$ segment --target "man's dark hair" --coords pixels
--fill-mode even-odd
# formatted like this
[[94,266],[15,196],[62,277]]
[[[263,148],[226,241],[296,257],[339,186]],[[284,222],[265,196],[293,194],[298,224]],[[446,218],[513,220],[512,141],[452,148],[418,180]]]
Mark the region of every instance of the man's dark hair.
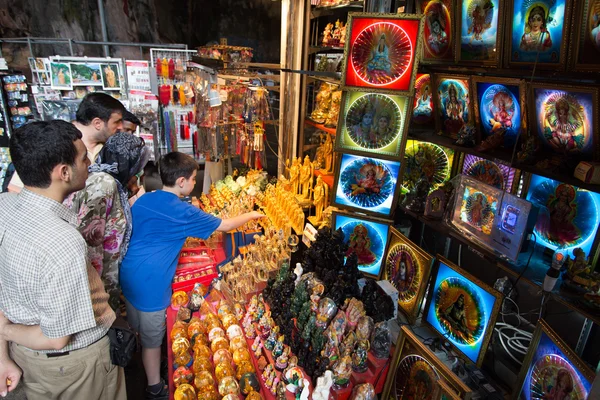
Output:
[[77,149],[74,142],[82,137],[81,132],[70,123],[60,120],[48,121],[38,121],[29,123],[15,130],[10,139],[10,154],[16,170],[24,185],[39,188],[48,188],[51,183],[51,174],[53,169],[60,164],[74,165],[77,157]]
[[133,123],[135,125],[140,126],[141,124],[141,122],[138,117],[137,118],[134,114],[127,110],[125,110],[125,111],[123,114],[123,120],[126,121]]
[[193,172],[199,169],[198,163],[190,156],[180,152],[172,152],[161,157],[159,164],[159,170],[161,179],[164,186],[171,187],[175,186],[177,179],[181,177],[188,179],[192,176]]
[[150,192],[162,189],[163,186],[158,168],[158,167],[153,161],[149,161],[144,168],[143,181],[144,188],[146,192]]
[[124,115],[126,111],[122,103],[118,100],[107,94],[99,92],[96,92],[86,95],[80,104],[76,113],[76,121],[83,125],[89,125],[95,118],[99,118],[106,123],[110,118],[113,113],[120,113]]

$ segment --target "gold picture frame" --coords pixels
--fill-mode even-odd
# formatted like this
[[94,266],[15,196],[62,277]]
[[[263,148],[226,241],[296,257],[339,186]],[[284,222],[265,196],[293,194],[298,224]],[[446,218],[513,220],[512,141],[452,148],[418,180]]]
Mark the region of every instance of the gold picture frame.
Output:
[[[344,59],[341,78],[341,90],[352,90],[376,93],[381,93],[413,96],[414,88],[419,60],[418,56],[421,52],[424,23],[424,16],[417,14],[397,14],[352,12],[348,14],[347,31],[347,37],[344,48]],[[388,39],[398,44],[390,56]]]
[[[436,130],[439,134],[456,139],[459,131],[461,127],[470,123],[473,121],[472,108],[471,81],[471,76],[467,75],[441,74],[432,74],[433,84],[435,91],[432,95],[434,96],[434,110],[435,114]],[[451,96],[450,89],[453,85],[456,92],[456,100],[451,102]],[[451,105],[456,102],[456,106]]]
[[437,400],[461,400],[461,397],[446,383],[442,380],[438,380],[438,387]]
[[[404,314],[410,324],[414,324],[418,316],[422,304],[430,274],[434,258],[416,245],[400,232],[392,227],[387,249],[384,256],[383,278],[389,281],[398,291],[398,307]],[[405,264],[404,281],[411,280],[407,284],[401,285],[396,278],[401,273],[399,267],[402,262]],[[412,274],[412,279],[408,276]]]
[[411,332],[407,326],[402,326],[391,363],[380,399],[383,400],[397,399],[396,376],[400,368],[405,368],[404,364],[408,364],[413,357],[431,369],[437,377],[432,383],[432,394],[434,394],[438,380],[442,380],[447,383],[450,388],[460,395],[460,399],[469,400],[472,395],[471,389],[459,378],[432,352]]
[[[456,25],[456,39],[458,43],[456,52],[458,63],[464,65],[468,65],[480,67],[497,67],[502,63],[501,55],[501,51],[504,39],[504,0],[483,0],[479,1],[457,0]],[[495,45],[485,43],[485,36],[490,34],[495,35]],[[482,54],[487,53],[487,59],[482,56]],[[471,36],[467,42],[465,36]],[[496,21],[496,27],[492,26],[494,21]],[[475,20],[476,12],[479,17]],[[492,3],[492,7],[489,7],[488,3]],[[489,31],[495,29],[495,33]]]
[[[457,56],[456,51],[457,47],[455,11],[457,0],[418,0],[416,3],[417,13],[425,15],[425,22],[423,36],[423,42],[420,63],[425,64],[452,64],[456,62]],[[440,29],[438,34],[435,33],[433,24],[437,22]],[[447,24],[451,26],[446,30]],[[435,40],[437,43],[431,43]],[[435,53],[443,53],[440,55]]]
[[600,12],[600,0],[577,0],[572,15],[569,60],[572,71],[591,72],[600,72],[600,38],[594,38],[594,34],[600,33],[600,25],[592,26],[596,23],[593,13]]

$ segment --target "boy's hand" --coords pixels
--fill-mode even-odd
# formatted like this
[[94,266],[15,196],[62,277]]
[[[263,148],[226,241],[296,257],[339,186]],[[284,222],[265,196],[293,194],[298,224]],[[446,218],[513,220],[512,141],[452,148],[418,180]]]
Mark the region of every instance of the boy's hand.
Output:
[[258,211],[253,211],[248,214],[253,218],[251,219],[259,219],[264,218],[267,216]]

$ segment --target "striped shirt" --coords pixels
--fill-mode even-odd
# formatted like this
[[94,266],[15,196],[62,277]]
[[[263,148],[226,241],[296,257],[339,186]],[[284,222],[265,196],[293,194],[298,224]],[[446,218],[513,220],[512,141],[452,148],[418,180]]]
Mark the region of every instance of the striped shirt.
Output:
[[107,303],[108,296],[97,273],[88,261],[86,243],[76,228],[77,216],[63,205],[47,197],[23,189],[19,195],[8,193],[0,195],[0,309],[13,324],[40,325],[43,334],[50,339],[72,335],[70,342],[62,350],[48,350],[44,352],[64,352],[86,347],[104,337],[115,319],[115,315]]

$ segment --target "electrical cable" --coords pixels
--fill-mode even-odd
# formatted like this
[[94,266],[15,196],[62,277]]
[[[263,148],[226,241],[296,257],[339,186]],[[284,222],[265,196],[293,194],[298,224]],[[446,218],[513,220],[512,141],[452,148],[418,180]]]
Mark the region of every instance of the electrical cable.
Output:
[[505,297],[509,297],[513,290],[517,285],[519,281],[529,266],[532,256],[535,250],[535,247],[537,243],[537,237],[534,232],[530,233],[533,235],[534,239],[534,243],[530,252],[530,254],[527,262],[525,266],[521,272],[518,276],[516,280],[512,285],[509,291],[506,295]]

